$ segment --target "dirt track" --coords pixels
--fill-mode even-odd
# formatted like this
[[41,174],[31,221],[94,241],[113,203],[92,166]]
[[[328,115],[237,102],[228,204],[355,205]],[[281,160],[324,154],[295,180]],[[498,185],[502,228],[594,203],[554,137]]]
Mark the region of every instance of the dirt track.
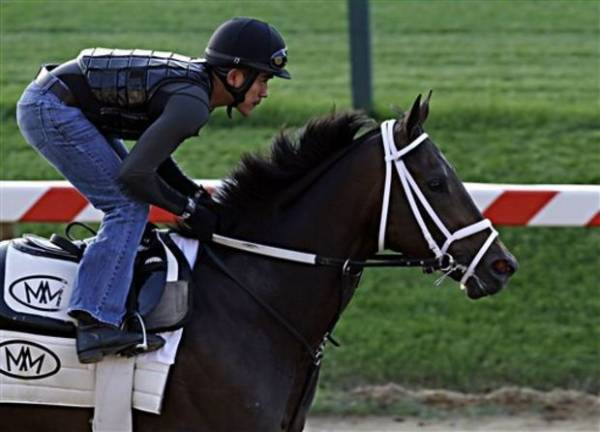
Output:
[[548,392],[542,392],[527,388],[507,387],[484,394],[468,394],[444,390],[411,390],[395,384],[388,384],[380,386],[367,386],[354,389],[349,393],[352,398],[376,406],[389,408],[388,412],[401,412],[394,408],[399,403],[406,402],[426,408],[422,417],[411,417],[406,415],[374,417],[357,417],[347,416],[325,417],[314,417],[309,419],[307,432],[400,432],[417,431],[421,432],[438,431],[524,431],[587,431],[600,432],[600,396],[569,390],[555,390]]
[[514,432],[547,431],[552,432],[565,431],[591,431],[596,432],[600,431],[600,419],[596,417],[591,417],[551,421],[535,415],[520,415],[516,416],[498,416],[490,417],[436,420],[424,420],[408,418],[374,417],[355,418],[317,417],[309,420],[306,432],[411,432],[416,431],[420,432],[443,431],[481,431],[492,432],[509,431]]

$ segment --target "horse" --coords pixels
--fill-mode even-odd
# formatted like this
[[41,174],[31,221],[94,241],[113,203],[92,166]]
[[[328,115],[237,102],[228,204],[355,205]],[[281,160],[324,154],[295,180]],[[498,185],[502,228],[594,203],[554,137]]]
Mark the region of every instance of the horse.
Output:
[[[270,156],[248,154],[214,195],[212,209],[220,215],[219,234],[243,240],[249,250],[238,250],[213,241],[202,246],[192,272],[195,285],[193,315],[184,331],[177,362],[172,368],[161,416],[134,411],[134,430],[149,432],[203,431],[294,432],[303,430],[316,388],[324,345],[358,285],[364,267],[370,264],[420,265],[460,282],[472,300],[499,293],[517,269],[517,262],[499,239],[490,222],[484,219],[451,166],[422,128],[429,113],[430,92],[422,104],[420,94],[402,118],[376,126],[375,121],[356,111],[333,113],[311,120],[295,134],[283,131],[275,137]],[[59,407],[12,405],[0,405],[3,428],[16,431],[83,431],[89,428],[90,410]],[[313,264],[286,258],[290,251],[315,253]],[[279,251],[289,251],[279,256],[251,253],[264,243]],[[378,259],[377,252],[388,248],[402,255]]]

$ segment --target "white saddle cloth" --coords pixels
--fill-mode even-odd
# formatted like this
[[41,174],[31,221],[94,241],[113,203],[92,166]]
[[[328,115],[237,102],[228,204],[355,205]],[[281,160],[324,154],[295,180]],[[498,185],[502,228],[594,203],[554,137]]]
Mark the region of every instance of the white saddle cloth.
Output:
[[[79,364],[76,352],[74,339],[53,337],[0,330],[0,403],[16,403],[54,405],[78,407],[95,407],[96,364]],[[152,413],[160,413],[163,396],[170,364],[146,360],[143,355],[135,359],[133,391],[133,408]]]
[[[13,403],[36,404],[81,407],[95,407],[96,378],[97,368],[96,364],[82,364],[78,361],[74,339],[47,336],[4,330],[0,330],[0,403]],[[156,414],[160,413],[169,370],[175,359],[183,329],[161,334],[166,340],[166,344],[161,350],[136,357],[134,366],[132,404],[135,409]],[[172,234],[172,239],[182,251],[191,267],[195,264],[198,242]],[[167,249],[168,269],[167,281],[177,279],[177,265],[174,257]]]

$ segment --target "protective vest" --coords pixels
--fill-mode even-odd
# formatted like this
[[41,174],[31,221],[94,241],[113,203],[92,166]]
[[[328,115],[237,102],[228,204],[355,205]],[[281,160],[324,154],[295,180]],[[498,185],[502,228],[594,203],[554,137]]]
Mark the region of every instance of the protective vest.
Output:
[[148,114],[149,101],[160,87],[168,83],[183,82],[201,86],[211,93],[211,83],[209,74],[203,60],[168,52],[141,50],[129,50],[94,48],[82,50],[77,59],[78,64],[92,92],[100,107],[98,112],[84,111],[103,132],[127,139],[137,139],[148,127],[152,122]]

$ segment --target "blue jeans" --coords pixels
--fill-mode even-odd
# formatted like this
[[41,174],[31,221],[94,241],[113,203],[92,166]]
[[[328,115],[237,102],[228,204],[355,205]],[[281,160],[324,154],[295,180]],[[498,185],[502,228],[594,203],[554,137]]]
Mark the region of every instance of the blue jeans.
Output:
[[69,312],[84,311],[103,322],[114,325],[120,325],[125,312],[125,305],[133,274],[133,265],[137,249],[147,221],[149,206],[124,194],[117,178],[122,161],[128,151],[120,139],[107,140],[78,108],[67,106],[48,89],[56,82],[56,78],[43,87],[33,82],[26,89],[17,105],[17,122],[24,138],[89,200],[92,205],[105,213],[97,237],[86,249],[78,270],[72,298],[69,307]]

